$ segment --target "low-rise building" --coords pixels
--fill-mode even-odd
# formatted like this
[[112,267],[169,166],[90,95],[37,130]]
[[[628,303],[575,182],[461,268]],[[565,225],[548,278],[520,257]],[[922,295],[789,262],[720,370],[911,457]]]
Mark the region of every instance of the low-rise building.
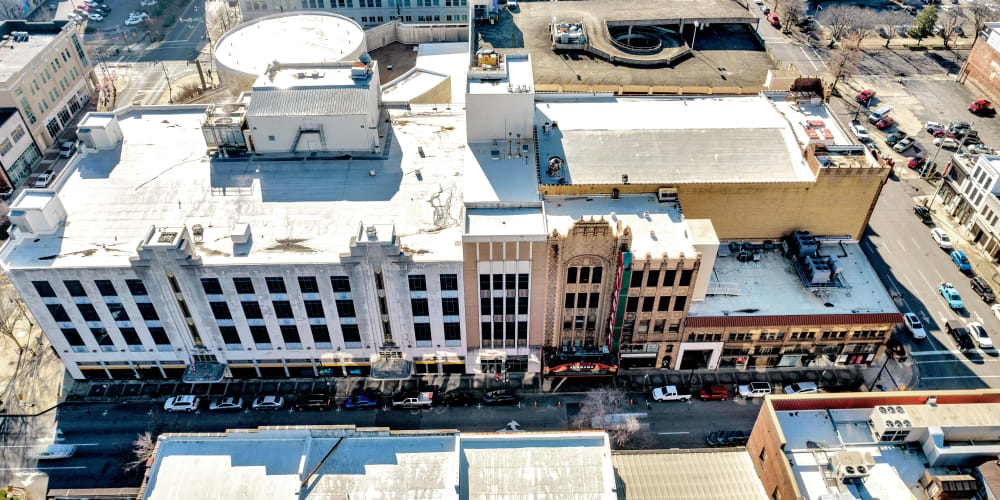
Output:
[[953,217],[962,229],[968,232],[971,243],[979,247],[995,262],[1000,261],[1000,156],[984,155],[954,154],[944,174],[945,182],[939,195],[947,213]]
[[42,155],[32,136],[27,133],[27,125],[16,108],[0,108],[0,168],[2,168],[3,175],[0,185],[4,186],[7,190],[11,190],[23,184],[33,169],[42,160]]
[[1000,102],[1000,83],[997,79],[997,72],[1000,67],[1000,22],[986,22],[981,32],[977,34],[972,50],[958,75],[958,81],[968,86],[977,93],[994,102]]
[[1000,448],[995,439],[996,430],[1000,427],[1000,390],[977,390],[781,395],[766,397],[746,448],[766,492],[771,498],[800,498],[805,500],[887,498],[951,498],[944,489],[955,485],[967,492],[962,498],[973,498],[977,487],[975,478],[970,475],[980,463],[995,462]]
[[20,21],[6,21],[0,24],[0,39],[5,56],[0,65],[0,106],[17,108],[38,148],[43,151],[53,144],[58,134],[80,113],[90,104],[93,68],[84,51],[74,25],[66,21],[56,21],[45,23],[32,23]]

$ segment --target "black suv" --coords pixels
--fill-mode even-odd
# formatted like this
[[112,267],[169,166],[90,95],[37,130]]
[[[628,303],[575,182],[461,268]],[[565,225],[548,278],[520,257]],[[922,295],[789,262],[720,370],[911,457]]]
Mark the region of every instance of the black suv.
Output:
[[332,400],[328,395],[322,394],[310,394],[299,397],[294,405],[294,409],[300,411],[310,410],[323,411],[328,410],[332,405]]
[[914,212],[926,225],[932,222],[930,211],[925,207],[921,205],[917,204],[912,207]]
[[966,328],[957,321],[950,320],[946,322],[946,329],[949,335],[951,335],[962,351],[971,350],[975,350],[975,342]]
[[470,406],[476,404],[477,400],[476,396],[471,393],[462,391],[453,391],[444,394],[437,399],[436,403],[441,405],[450,407],[463,406]]
[[971,288],[987,303],[991,302],[995,300],[995,295],[992,289],[982,277],[977,276],[971,279],[970,282]]

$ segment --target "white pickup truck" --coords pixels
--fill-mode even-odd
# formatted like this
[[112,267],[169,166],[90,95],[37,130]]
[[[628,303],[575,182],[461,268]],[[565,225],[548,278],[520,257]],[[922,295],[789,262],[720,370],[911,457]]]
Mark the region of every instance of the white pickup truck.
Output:
[[407,393],[394,398],[392,402],[393,407],[410,409],[411,408],[430,408],[433,404],[433,392],[420,392],[416,393]]
[[691,395],[689,394],[680,392],[676,386],[670,385],[667,386],[659,387],[652,389],[652,396],[655,401],[680,401],[685,402],[691,399]]

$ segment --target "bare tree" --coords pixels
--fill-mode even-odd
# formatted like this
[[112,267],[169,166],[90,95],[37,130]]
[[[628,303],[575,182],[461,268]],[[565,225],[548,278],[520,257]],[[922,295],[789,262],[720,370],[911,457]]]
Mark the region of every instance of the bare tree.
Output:
[[985,28],[985,23],[997,19],[1000,15],[1000,9],[996,3],[990,0],[978,0],[967,7],[971,15],[974,25],[974,32],[971,36],[976,36]]
[[19,352],[23,352],[26,347],[18,338],[16,330],[16,324],[23,319],[27,318],[24,307],[19,297],[12,287],[6,274],[0,274],[0,339],[8,339],[14,342]]
[[829,47],[833,47],[836,43],[857,30],[860,25],[864,23],[864,19],[870,16],[869,12],[865,9],[853,5],[837,4],[824,9],[820,14],[818,19],[820,23],[827,27],[830,37],[830,42]]
[[938,23],[941,27],[938,34],[942,39],[945,47],[948,47],[949,42],[956,34],[956,29],[961,23],[962,18],[952,10],[948,10],[938,17]]
[[890,44],[891,40],[899,36],[899,34],[896,30],[896,26],[903,26],[909,23],[910,20],[909,15],[901,11],[887,11],[878,16],[878,25],[884,29],[886,40],[885,47],[888,48]]
[[155,450],[155,441],[152,437],[151,433],[149,431],[138,435],[136,440],[133,443],[133,458],[124,464],[124,471],[129,472],[144,466],[154,454]]
[[831,56],[826,63],[833,80],[830,88],[835,88],[837,84],[851,76],[856,71],[861,54],[859,49],[854,48],[841,48],[831,52]]
[[241,12],[238,6],[231,7],[228,1],[224,0],[209,0],[205,5],[205,18],[207,34],[213,44],[217,42],[219,38],[231,29],[242,22],[242,17]]
[[872,35],[875,31],[878,25],[877,18],[872,11],[865,9],[858,8],[858,12],[855,20],[851,35],[855,38],[855,48],[859,48],[864,39]]
[[782,23],[784,32],[789,32],[792,26],[797,25],[804,15],[806,11],[806,5],[805,0],[783,0],[780,4],[776,5],[775,11]]
[[571,424],[578,429],[604,429],[612,442],[617,448],[625,445],[642,430],[642,424],[634,417],[628,417],[619,422],[611,418],[612,415],[625,412],[621,411],[622,405],[628,405],[628,394],[622,389],[611,387],[598,387],[588,392],[583,402],[583,406]]

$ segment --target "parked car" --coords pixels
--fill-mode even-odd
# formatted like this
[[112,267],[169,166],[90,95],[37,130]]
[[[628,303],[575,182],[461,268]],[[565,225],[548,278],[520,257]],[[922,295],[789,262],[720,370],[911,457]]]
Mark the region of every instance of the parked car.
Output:
[[993,347],[992,341],[984,326],[980,323],[976,322],[971,322],[966,324],[966,328],[978,346],[984,349],[988,349]]
[[772,393],[773,391],[770,383],[764,382],[752,382],[746,385],[742,385],[738,386],[738,391],[739,395],[745,398],[763,397]]
[[67,141],[62,144],[60,151],[59,156],[63,158],[68,158],[77,151],[77,147],[75,141]]
[[890,116],[885,116],[880,120],[875,123],[876,128],[882,130],[890,127],[895,124],[895,120]]
[[996,318],[1000,321],[1000,304],[996,304],[992,306],[991,305],[991,310]]
[[218,412],[229,411],[239,411],[243,409],[244,405],[242,398],[234,397],[225,397],[221,398],[217,398],[212,401],[209,406],[209,410]]
[[908,137],[899,141],[893,146],[893,150],[897,152],[902,153],[914,145],[915,141],[912,137]]
[[994,150],[986,145],[980,144],[973,144],[966,149],[971,154],[985,154],[989,155],[994,154]]
[[787,394],[797,394],[814,393],[818,392],[818,387],[816,383],[812,382],[797,382],[784,387],[784,392]]
[[358,409],[373,408],[377,406],[379,401],[379,394],[371,391],[365,391],[352,395],[346,400],[344,405],[345,409]]
[[960,121],[954,120],[956,121],[950,121],[947,126],[947,130],[950,132],[954,132],[964,130],[972,129],[972,124],[967,122]]
[[656,401],[675,401],[686,402],[691,399],[691,395],[678,389],[677,386],[669,385],[667,386],[659,387],[652,389],[652,398]]
[[952,249],[952,244],[949,238],[943,229],[939,228],[933,228],[930,232],[933,240],[938,244],[940,248],[945,249]]
[[960,295],[951,283],[942,282],[938,288],[940,294],[946,301],[951,309],[962,309],[964,306]]
[[916,314],[909,312],[903,315],[904,319],[904,323],[912,338],[918,340],[922,340],[926,338],[926,331],[921,321]]
[[92,21],[98,22],[103,21],[104,17],[100,14],[96,13],[92,13],[87,17]]
[[745,446],[749,438],[749,431],[712,431],[706,439],[707,445],[711,447],[728,446]]
[[934,145],[939,145],[943,148],[948,149],[957,149],[959,146],[959,142],[952,138],[943,137],[934,139]]
[[925,164],[927,160],[923,157],[918,155],[911,158],[908,162],[908,167],[912,169],[921,169]]
[[970,280],[970,285],[974,292],[978,294],[984,302],[991,302],[995,300],[995,295],[992,289],[988,284],[985,279],[979,276],[976,276]]
[[781,24],[779,19],[777,15],[774,13],[770,13],[768,14],[767,15],[767,19],[770,24],[774,27],[776,28],[780,28]]
[[964,253],[960,250],[955,250],[951,252],[951,257],[953,261],[958,267],[960,271],[965,272],[971,271],[971,266],[970,262]]
[[933,121],[928,121],[924,123],[924,128],[927,132],[932,134],[939,130],[943,131],[946,127],[942,123]]
[[992,111],[992,105],[990,101],[984,99],[980,99],[970,104],[968,108],[969,111],[976,114],[985,114]]
[[863,126],[856,120],[852,122],[851,129],[854,134],[860,142],[865,143],[870,141],[870,137],[867,132],[864,126]]
[[397,395],[392,400],[392,406],[395,408],[413,409],[426,408],[430,408],[433,404],[433,392],[409,392]]
[[470,406],[476,404],[477,399],[472,393],[461,391],[451,391],[440,396],[439,404],[443,406],[453,407],[464,406]]
[[720,400],[724,401],[727,400],[729,395],[727,387],[722,385],[712,385],[710,386],[705,386],[698,391],[697,398],[703,400]]
[[926,224],[932,223],[932,221],[929,209],[919,204],[913,205],[913,210],[916,215]]
[[193,412],[199,409],[200,404],[200,400],[197,396],[191,395],[181,395],[177,396],[169,397],[164,404],[164,410],[170,412]]
[[33,185],[34,188],[43,188],[47,187],[51,183],[54,178],[54,170],[49,169],[37,177]]
[[484,395],[482,402],[484,404],[493,406],[498,405],[513,405],[517,403],[518,399],[515,392],[509,389],[502,389],[488,392]]
[[29,458],[37,460],[46,460],[63,459],[71,457],[77,450],[77,445],[68,445],[52,444],[50,445],[43,445],[32,447],[28,450],[27,455]]
[[894,145],[903,139],[907,137],[906,133],[900,130],[898,130],[886,136],[885,143],[890,146]]
[[948,320],[945,324],[947,333],[955,340],[961,350],[975,350],[975,342],[971,337],[971,336],[961,323],[953,320]]
[[329,395],[320,393],[310,394],[301,396],[297,399],[293,407],[295,410],[302,411],[314,410],[317,411],[323,411],[327,410],[331,407],[333,402]]
[[869,90],[865,89],[867,90],[863,90],[856,95],[856,100],[859,102],[864,102],[870,100],[877,93],[873,90]]
[[252,404],[252,408],[255,410],[280,410],[284,405],[285,401],[283,397],[274,395],[267,395],[255,398]]
[[869,123],[874,124],[888,116],[892,108],[888,106],[882,106],[869,114],[868,119]]

